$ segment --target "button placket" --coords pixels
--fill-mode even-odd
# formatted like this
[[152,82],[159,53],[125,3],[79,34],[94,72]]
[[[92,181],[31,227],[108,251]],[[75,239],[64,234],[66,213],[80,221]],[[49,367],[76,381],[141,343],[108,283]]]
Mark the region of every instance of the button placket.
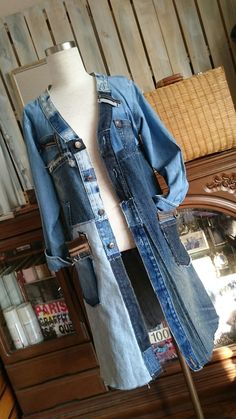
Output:
[[[92,166],[89,155],[85,148],[81,153],[76,153],[76,158],[84,184],[94,215],[95,215],[95,219],[99,219],[101,215],[98,212],[103,209],[103,203],[100,194],[96,176],[94,169]],[[93,192],[96,190],[97,188],[97,192]],[[103,216],[105,214],[105,210],[104,212]]]
[[[119,250],[117,246],[116,241],[105,211],[103,207],[103,202],[100,194],[99,187],[96,176],[90,158],[89,154],[85,146],[81,149],[77,150],[82,152],[76,152],[75,156],[80,172],[84,185],[86,191],[92,208],[102,244],[107,256],[109,259],[119,255]],[[112,113],[109,118],[112,120]],[[92,177],[90,176],[92,171]]]

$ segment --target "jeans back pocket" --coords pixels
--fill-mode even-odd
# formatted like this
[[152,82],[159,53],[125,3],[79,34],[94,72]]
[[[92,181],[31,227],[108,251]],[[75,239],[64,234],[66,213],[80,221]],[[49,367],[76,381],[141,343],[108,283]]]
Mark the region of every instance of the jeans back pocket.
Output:
[[172,218],[164,221],[160,221],[160,227],[163,234],[167,242],[175,260],[178,265],[188,266],[191,262],[191,259],[187,251],[181,241],[179,235],[177,227],[177,222],[176,218]]
[[131,155],[132,155],[137,151],[138,145],[138,141],[137,141],[133,132],[132,126],[130,121],[129,120],[119,119],[114,120],[114,121],[116,137],[112,139],[113,143],[113,147],[115,152],[119,152],[121,153],[120,158],[126,158]]

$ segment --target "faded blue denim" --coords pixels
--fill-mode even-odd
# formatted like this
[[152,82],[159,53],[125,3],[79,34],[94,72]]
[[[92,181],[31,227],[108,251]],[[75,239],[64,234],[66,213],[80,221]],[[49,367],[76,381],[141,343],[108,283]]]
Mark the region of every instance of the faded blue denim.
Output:
[[[147,326],[125,268],[108,219],[104,211],[95,172],[83,141],[64,120],[51,101],[49,92],[45,91],[41,96],[26,106],[23,119],[24,133],[43,225],[48,265],[53,271],[71,265],[65,242],[82,233],[86,234],[91,248],[91,255],[79,259],[75,264],[78,273],[103,379],[111,387],[129,389],[146,384],[160,373],[161,369],[149,342]],[[97,135],[98,146],[109,176],[119,199],[120,205],[145,267],[147,274],[177,343],[189,366],[194,370],[199,370],[211,357],[214,336],[218,323],[218,318],[213,306],[201,282],[192,266],[190,259],[178,236],[174,209],[182,202],[187,192],[188,186],[181,150],[159,119],[134,83],[123,77],[109,77],[96,74],[98,96],[99,120]],[[155,177],[155,170],[164,177],[169,188],[168,194],[164,197]],[[79,141],[81,146],[78,150],[74,143]]]

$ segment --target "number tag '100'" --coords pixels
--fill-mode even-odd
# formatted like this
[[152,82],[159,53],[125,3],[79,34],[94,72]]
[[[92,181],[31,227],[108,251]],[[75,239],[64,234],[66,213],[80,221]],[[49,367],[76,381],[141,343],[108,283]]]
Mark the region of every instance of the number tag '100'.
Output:
[[151,332],[149,333],[149,337],[151,344],[159,343],[166,340],[171,338],[171,336],[170,331],[168,327],[160,329]]

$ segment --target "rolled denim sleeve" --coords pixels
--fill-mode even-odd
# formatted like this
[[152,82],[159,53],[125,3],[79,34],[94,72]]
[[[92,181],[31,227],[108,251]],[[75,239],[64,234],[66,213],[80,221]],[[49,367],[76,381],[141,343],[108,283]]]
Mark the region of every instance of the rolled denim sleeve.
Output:
[[37,138],[33,125],[25,110],[23,114],[23,132],[25,141],[35,189],[36,196],[41,217],[44,239],[46,248],[45,253],[48,266],[50,270],[57,271],[61,268],[71,265],[69,260],[67,250],[65,243],[65,236],[60,217],[60,208],[54,186],[49,174],[45,166],[35,142]]
[[154,200],[159,211],[170,211],[177,207],[184,199],[188,190],[188,184],[181,150],[170,133],[163,124],[153,109],[134,82],[132,82],[133,87],[135,108],[134,112],[136,116],[136,122],[142,142],[146,157],[153,169],[155,169],[165,180],[169,189],[167,195],[155,195]]

